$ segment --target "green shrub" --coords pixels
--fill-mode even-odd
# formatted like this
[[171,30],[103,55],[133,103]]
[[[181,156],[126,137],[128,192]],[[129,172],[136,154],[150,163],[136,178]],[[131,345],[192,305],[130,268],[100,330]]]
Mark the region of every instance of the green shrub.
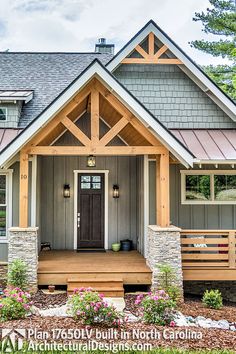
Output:
[[8,285],[12,286],[13,287],[17,287],[23,290],[25,290],[27,285],[27,266],[25,262],[19,259],[15,259],[9,266],[8,275]]
[[150,292],[146,297],[142,294],[138,295],[135,302],[136,305],[141,305],[143,318],[146,323],[161,325],[169,324],[172,326],[176,325],[173,320],[173,311],[176,305],[174,301],[170,299],[169,295],[163,290],[156,290],[158,291]]
[[168,294],[172,300],[178,302],[180,298],[180,291],[179,287],[175,285],[176,280],[177,278],[174,270],[170,265],[166,264],[161,264],[157,266],[160,272],[159,274],[158,281],[159,279],[160,289],[166,290],[164,291],[168,293]]
[[81,288],[74,290],[74,294],[70,297],[69,302],[69,306],[70,310],[69,311],[75,319],[82,321],[82,323],[87,324],[101,323],[109,325],[115,325],[115,326],[120,324],[120,314],[116,310],[114,306],[110,306],[105,300],[104,302],[103,295],[96,292],[91,288]]
[[30,298],[30,294],[26,292],[24,292],[19,288],[8,288],[4,290],[4,295],[5,297],[0,300],[0,317],[1,321],[13,320],[17,319],[24,318],[26,315],[30,310],[31,305]]
[[222,308],[223,304],[223,301],[221,293],[219,290],[206,290],[204,293],[202,300],[203,303],[206,307],[214,309],[218,309]]

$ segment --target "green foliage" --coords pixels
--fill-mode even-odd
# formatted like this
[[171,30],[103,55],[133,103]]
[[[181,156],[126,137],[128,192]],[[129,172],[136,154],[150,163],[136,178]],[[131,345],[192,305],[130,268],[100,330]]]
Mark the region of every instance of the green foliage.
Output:
[[160,272],[158,281],[159,279],[160,288],[162,289],[169,295],[170,299],[176,302],[180,299],[180,291],[179,287],[175,285],[175,283],[177,279],[177,277],[174,270],[170,265],[166,264],[165,264],[156,265]]
[[154,292],[150,292],[146,297],[142,294],[138,295],[136,299],[135,304],[137,305],[141,304],[142,308],[142,312],[143,318],[145,322],[151,324],[164,325],[168,324],[175,327],[175,323],[173,320],[173,311],[176,306],[175,301],[171,300],[169,295],[163,290],[158,290]]
[[216,65],[218,66],[208,65],[210,66],[205,66],[203,69],[212,80],[225,92],[233,99],[236,100],[236,65],[228,66],[230,65]]
[[0,317],[1,321],[15,320],[16,319],[24,318],[26,315],[30,310],[31,303],[30,300],[30,294],[26,292],[24,292],[19,288],[8,288],[4,290],[4,295],[5,297],[0,300]]
[[222,308],[223,304],[223,301],[221,293],[219,290],[206,290],[203,296],[202,302],[206,307],[214,309],[218,309]]
[[203,12],[199,13],[195,13],[194,21],[201,21],[204,27],[203,31],[206,33],[225,37],[214,41],[196,40],[191,42],[191,46],[216,57],[220,56],[229,59],[233,63],[230,65],[221,65],[215,66],[211,65],[203,68],[206,72],[216,83],[219,87],[234,99],[236,99],[236,5],[235,0],[208,0],[212,8],[207,8],[206,13]]
[[79,289],[75,289],[73,294],[69,300],[70,312],[76,320],[82,321],[82,323],[87,324],[103,323],[104,324],[116,326],[120,324],[120,314],[116,310],[114,306],[109,306],[108,303],[103,300],[103,295],[98,293],[94,291],[90,288],[81,288]]
[[9,266],[8,277],[8,283],[9,285],[14,287],[18,287],[23,290],[25,290],[27,285],[27,266],[25,262],[19,259],[15,259]]

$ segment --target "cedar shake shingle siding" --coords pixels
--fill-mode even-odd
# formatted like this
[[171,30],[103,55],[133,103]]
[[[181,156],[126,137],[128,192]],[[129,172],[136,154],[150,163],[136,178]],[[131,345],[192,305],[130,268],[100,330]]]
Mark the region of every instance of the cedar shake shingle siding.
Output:
[[181,70],[177,65],[161,65],[123,64],[114,73],[118,80],[123,84],[162,122],[169,128],[185,128],[189,129],[208,128],[212,128],[216,129],[221,128],[235,128],[236,124],[184,73]]

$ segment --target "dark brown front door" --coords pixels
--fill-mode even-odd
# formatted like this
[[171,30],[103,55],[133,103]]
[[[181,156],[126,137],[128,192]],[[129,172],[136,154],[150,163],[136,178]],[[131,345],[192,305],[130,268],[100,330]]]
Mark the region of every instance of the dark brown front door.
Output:
[[78,237],[77,248],[104,248],[104,174],[94,173],[83,173],[78,175],[78,212],[77,217],[78,233]]

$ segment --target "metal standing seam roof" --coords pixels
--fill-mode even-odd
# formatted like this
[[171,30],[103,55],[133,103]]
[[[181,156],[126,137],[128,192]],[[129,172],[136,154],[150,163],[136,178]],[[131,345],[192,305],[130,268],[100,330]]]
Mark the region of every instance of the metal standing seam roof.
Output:
[[33,91],[31,90],[0,90],[0,102],[3,101],[23,101],[26,103],[28,103],[33,97]]
[[[171,130],[171,131],[179,141],[185,145],[193,154],[197,160],[236,160],[236,130],[226,130],[228,129],[220,130],[193,130],[179,129],[177,130]],[[0,151],[10,143],[23,129],[7,128],[0,128]]]
[[201,160],[236,160],[236,129],[230,130],[225,129],[217,130],[198,129],[185,130],[178,129],[176,130],[171,130],[175,137],[180,141],[195,155],[196,159]]
[[1,128],[0,131],[0,151],[5,147],[19,134],[22,129],[5,128]]

